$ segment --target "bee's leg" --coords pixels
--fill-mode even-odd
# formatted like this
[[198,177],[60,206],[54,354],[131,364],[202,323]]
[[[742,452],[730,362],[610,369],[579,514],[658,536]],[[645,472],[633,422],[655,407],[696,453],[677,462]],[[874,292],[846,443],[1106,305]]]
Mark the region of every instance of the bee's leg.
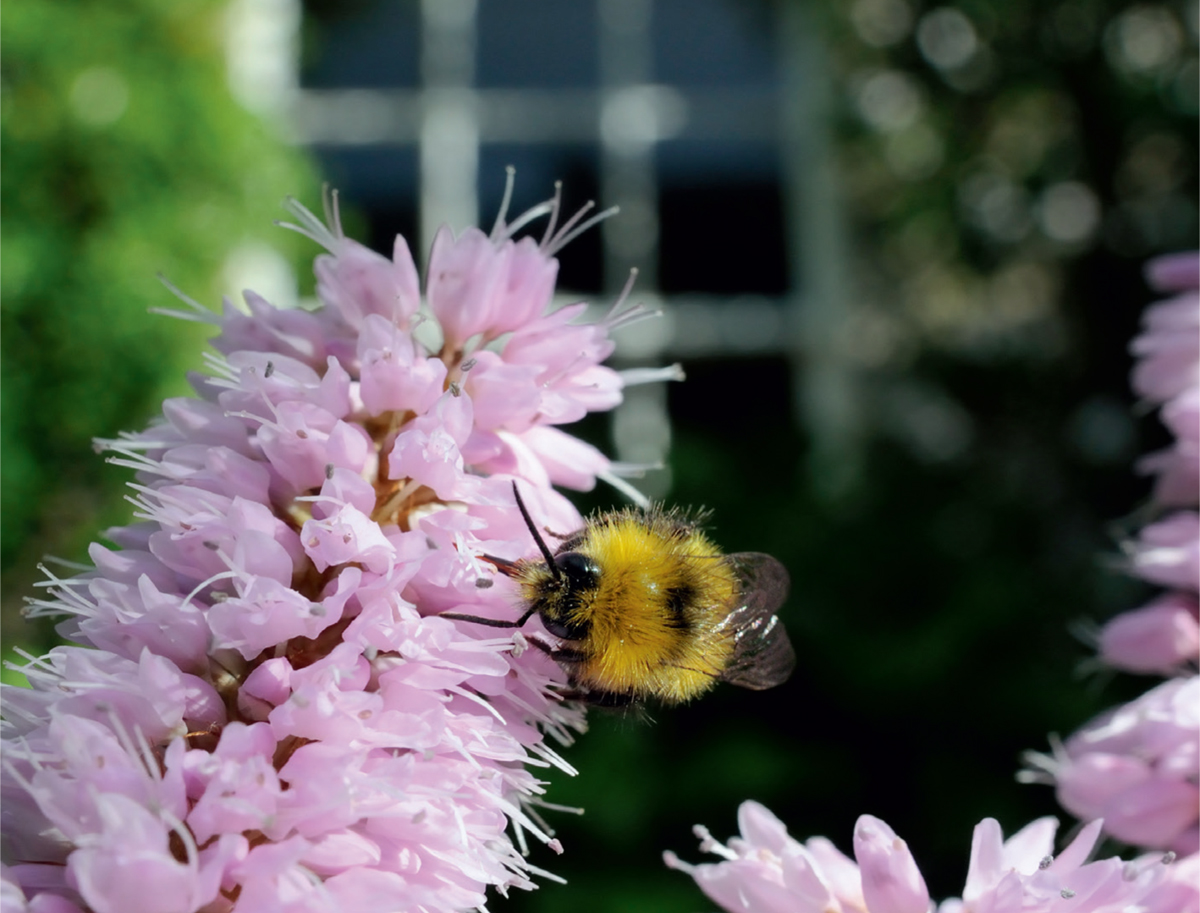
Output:
[[588,689],[579,685],[572,670],[572,666],[580,665],[590,659],[589,655],[579,650],[562,646],[555,646],[535,637],[527,637],[526,642],[535,647],[563,666],[568,673],[570,687],[560,692],[562,699],[569,701],[577,701],[608,710],[632,711],[642,715],[642,705],[636,696],[630,693],[625,693]]
[[464,621],[491,627],[506,628],[521,628],[534,613],[535,609],[529,609],[517,621],[510,621],[484,618],[467,614],[444,612],[428,617],[436,617],[460,621]]
[[549,644],[539,638],[530,636],[525,639],[527,643],[535,647],[557,662],[568,666],[584,662],[589,657],[581,651],[570,648]]
[[602,711],[631,712],[640,717],[644,715],[644,704],[634,694],[589,689],[580,687],[573,687],[560,693],[561,697],[565,700],[585,703]]
[[634,694],[605,691],[588,691],[583,699],[593,706],[609,709],[626,709],[637,703]]

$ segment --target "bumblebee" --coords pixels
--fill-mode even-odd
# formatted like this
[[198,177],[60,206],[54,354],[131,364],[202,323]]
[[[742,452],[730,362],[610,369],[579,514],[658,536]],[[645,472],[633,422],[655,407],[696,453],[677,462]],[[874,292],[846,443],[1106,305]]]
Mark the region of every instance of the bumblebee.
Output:
[[566,669],[574,697],[603,706],[626,706],[650,698],[667,705],[685,702],[706,692],[720,681],[759,691],[783,683],[795,668],[795,653],[775,613],[787,596],[789,576],[778,560],[759,552],[724,555],[699,529],[699,519],[682,512],[659,508],[618,510],[593,516],[580,530],[563,538],[553,553],[539,533],[514,483],[515,501],[544,559],[512,562],[487,557],[497,569],[516,580],[526,611],[515,623],[443,612],[441,616],[499,627],[521,627],[536,613],[557,645],[530,639]]

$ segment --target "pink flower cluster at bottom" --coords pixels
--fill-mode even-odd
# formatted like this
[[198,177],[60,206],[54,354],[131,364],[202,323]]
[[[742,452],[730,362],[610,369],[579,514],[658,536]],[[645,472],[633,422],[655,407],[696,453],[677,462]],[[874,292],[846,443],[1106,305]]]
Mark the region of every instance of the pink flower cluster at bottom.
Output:
[[963,896],[933,904],[916,861],[905,843],[885,822],[866,814],[857,820],[853,841],[854,860],[844,855],[828,839],[817,837],[802,843],[789,836],[785,826],[764,806],[749,800],[738,809],[740,835],[721,845],[702,827],[695,828],[702,850],[723,857],[721,862],[688,864],[669,851],[664,857],[668,866],[688,872],[712,901],[731,913],[931,913],[1130,913],[1197,913],[1200,909],[1200,856],[1177,860],[1173,854],[1152,854],[1127,862],[1114,858],[1087,862],[1101,831],[1100,821],[1088,825],[1057,855],[1052,854],[1058,822],[1049,817],[1036,820],[1005,841],[998,822],[986,818],[975,827]]

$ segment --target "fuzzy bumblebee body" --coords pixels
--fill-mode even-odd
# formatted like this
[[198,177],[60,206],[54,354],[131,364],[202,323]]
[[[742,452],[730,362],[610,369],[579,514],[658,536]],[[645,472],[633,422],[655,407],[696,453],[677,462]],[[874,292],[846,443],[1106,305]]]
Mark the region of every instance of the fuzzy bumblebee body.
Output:
[[588,520],[584,528],[563,540],[552,556],[538,537],[547,561],[519,562],[508,572],[516,578],[529,612],[538,614],[548,632],[562,641],[550,654],[567,670],[572,686],[589,702],[618,706],[652,698],[669,705],[699,696],[721,680],[753,689],[769,688],[788,679],[796,660],[785,631],[774,614],[787,595],[787,572],[773,557],[755,553],[724,555],[700,530],[697,521],[680,512],[652,508],[605,513]]

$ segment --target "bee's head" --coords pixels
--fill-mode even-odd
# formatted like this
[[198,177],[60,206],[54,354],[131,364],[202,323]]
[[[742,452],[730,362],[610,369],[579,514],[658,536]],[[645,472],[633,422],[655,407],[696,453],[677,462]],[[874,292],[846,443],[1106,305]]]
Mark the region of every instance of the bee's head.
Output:
[[539,562],[526,566],[523,576],[523,590],[529,606],[537,612],[547,630],[556,637],[573,640],[584,639],[590,626],[581,610],[587,606],[600,581],[600,568],[592,558],[579,552],[571,551],[559,554],[549,562]]
[[553,554],[537,530],[514,481],[513,490],[516,503],[529,530],[544,558],[545,562],[519,563],[516,575],[520,578],[523,592],[530,609],[536,611],[551,634],[566,639],[579,640],[587,635],[590,623],[581,609],[591,602],[591,596],[599,586],[601,569],[594,559],[579,551],[569,550]]
[[552,575],[556,588],[567,593],[578,593],[595,589],[599,582],[600,568],[594,559],[578,551],[569,551],[554,556]]

